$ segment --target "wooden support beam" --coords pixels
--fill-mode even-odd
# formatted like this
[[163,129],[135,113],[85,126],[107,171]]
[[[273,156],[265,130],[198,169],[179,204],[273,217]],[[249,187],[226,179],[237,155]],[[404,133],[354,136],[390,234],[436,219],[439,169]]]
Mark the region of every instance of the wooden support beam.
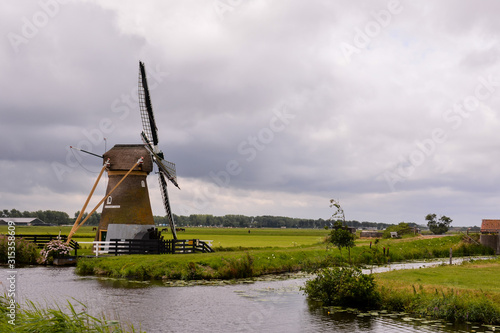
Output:
[[90,217],[100,206],[113,192],[125,179],[133,170],[136,166],[142,163],[143,163],[143,157],[141,157],[129,170],[113,188],[95,207],[87,216],[83,221],[79,223],[75,229],[76,230],[72,230],[68,236],[68,240],[67,243],[69,242],[73,234],[87,221]]

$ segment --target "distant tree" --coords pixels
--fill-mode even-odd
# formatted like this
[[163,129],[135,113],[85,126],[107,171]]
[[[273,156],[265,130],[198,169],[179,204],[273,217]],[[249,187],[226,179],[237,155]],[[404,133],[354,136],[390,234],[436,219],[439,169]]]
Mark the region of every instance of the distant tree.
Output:
[[330,208],[334,208],[337,210],[332,215],[330,219],[331,220],[341,220],[343,226],[344,224],[345,226],[345,215],[343,209],[340,204],[338,200],[332,199],[330,199]]
[[[164,225],[162,224],[168,225],[169,222],[167,217],[165,216],[153,216],[154,221],[156,225]],[[174,221],[178,222],[174,215]]]
[[23,217],[22,213],[19,210],[15,209],[11,209],[9,217],[15,218],[19,217]]
[[[95,211],[85,223],[85,225],[91,226],[95,226],[99,225],[101,214],[96,212]],[[82,216],[81,220],[79,221],[82,222],[88,215],[89,214],[85,212]],[[76,219],[80,213],[80,211],[78,211],[74,213],[75,221]]]
[[330,207],[336,209],[336,210],[330,219],[335,221],[333,225],[333,229],[328,237],[328,242],[339,248],[340,253],[342,257],[342,248],[348,248],[349,262],[351,262],[350,249],[355,246],[354,241],[355,237],[345,225],[345,215],[343,209],[338,201],[331,199],[330,202]]
[[430,231],[435,234],[442,234],[446,233],[449,229],[450,224],[452,223],[452,219],[446,216],[441,216],[439,220],[436,220],[437,217],[436,214],[428,214],[425,218],[427,222],[428,220],[427,227],[428,225]]
[[470,230],[468,231],[473,232],[480,232],[481,228],[477,226],[474,226],[468,229]]
[[343,226],[341,221],[336,221],[334,224],[333,229],[328,237],[328,242],[335,246],[339,249],[342,258],[342,248],[348,248],[349,263],[351,260],[350,253],[350,249],[355,246],[354,239],[355,241],[355,236],[347,227]]

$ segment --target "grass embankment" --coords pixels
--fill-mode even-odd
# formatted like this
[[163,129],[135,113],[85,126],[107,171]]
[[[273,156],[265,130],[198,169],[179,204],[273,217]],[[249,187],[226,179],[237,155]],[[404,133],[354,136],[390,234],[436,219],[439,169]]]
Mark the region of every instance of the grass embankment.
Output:
[[77,273],[84,275],[101,275],[115,277],[132,278],[146,280],[150,279],[199,280],[247,278],[268,274],[290,272],[328,266],[334,259],[329,251],[322,249],[305,249],[297,248],[281,249],[275,249],[240,251],[176,255],[136,255],[96,258],[81,258],[77,264]]
[[108,333],[137,332],[131,324],[125,331],[124,326],[117,321],[110,321],[103,317],[99,318],[93,317],[86,313],[86,308],[81,302],[77,306],[83,306],[83,310],[79,312],[69,301],[66,309],[61,309],[58,305],[54,308],[42,308],[30,302],[22,308],[16,304],[10,305],[9,300],[4,296],[0,296],[0,332],[37,332],[41,333],[64,332],[85,332]]
[[[171,255],[136,255],[98,258],[80,259],[77,265],[77,273],[85,275],[99,275],[115,277],[142,279],[181,279],[186,280],[246,278],[275,273],[293,272],[303,270],[313,270],[324,267],[340,265],[347,262],[347,251],[340,252],[337,248],[330,248],[326,250],[324,243],[316,243],[315,245],[278,248],[253,249],[245,251],[221,251],[213,253],[201,254]],[[372,244],[371,249],[367,240],[358,241],[356,246],[351,251],[351,259],[354,264],[385,264],[390,258],[391,262],[417,259],[426,259],[449,256],[449,249],[453,247],[455,256],[478,255],[491,254],[491,250],[483,247],[463,242],[460,236],[413,240],[409,239],[380,241],[377,245]],[[267,245],[272,245],[275,239],[281,237],[280,235],[269,236]],[[387,248],[384,256],[383,247]],[[241,245],[252,244],[248,242]]]
[[493,260],[466,262],[460,265],[451,266],[445,265],[431,268],[408,270],[393,271],[385,273],[375,274],[377,284],[382,297],[382,307],[387,310],[407,312],[422,316],[427,316],[457,322],[478,322],[492,324],[500,324],[500,284],[497,279],[500,274],[500,260]]

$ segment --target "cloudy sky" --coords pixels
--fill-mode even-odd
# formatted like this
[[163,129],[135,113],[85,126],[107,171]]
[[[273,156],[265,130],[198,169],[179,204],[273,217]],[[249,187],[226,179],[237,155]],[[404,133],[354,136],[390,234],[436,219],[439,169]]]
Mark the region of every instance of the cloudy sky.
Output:
[[[72,215],[82,206],[100,169],[101,159],[68,149],[72,145],[100,154],[118,143],[140,143],[141,122],[137,100],[138,61],[145,61],[161,146],[167,160],[176,163],[181,190],[169,186],[172,209],[177,215],[214,214],[275,215],[317,219],[330,217],[329,198],[335,198],[343,205],[347,219],[393,223],[404,221],[423,223],[426,214],[448,215],[456,225],[480,225],[482,218],[500,218],[500,120],[499,3],[495,1],[299,1],[244,0],[138,1],[9,0],[0,2],[0,209],[63,210]],[[164,215],[155,175],[148,176],[154,215]],[[105,180],[95,193],[94,205],[104,196]]]

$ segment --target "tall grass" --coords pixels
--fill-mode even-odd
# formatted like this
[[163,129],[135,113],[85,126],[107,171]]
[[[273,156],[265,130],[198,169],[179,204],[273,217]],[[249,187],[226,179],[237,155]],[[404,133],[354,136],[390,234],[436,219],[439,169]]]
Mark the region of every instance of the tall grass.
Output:
[[84,307],[79,313],[69,301],[66,309],[62,309],[58,306],[46,309],[40,307],[32,302],[27,302],[27,305],[23,308],[17,305],[14,326],[7,315],[9,313],[8,304],[8,299],[4,296],[0,296],[0,332],[35,332],[39,333],[68,332],[82,332],[109,333],[136,332],[135,328],[131,325],[125,330],[122,324],[117,321],[110,321],[103,317],[101,318],[93,317],[86,312],[86,307],[81,303],[78,304]]
[[459,292],[452,289],[447,291],[440,289],[435,289],[433,293],[413,286],[413,291],[409,290],[398,290],[382,286],[380,289],[382,308],[387,310],[412,313],[416,315],[425,316],[436,319],[442,319],[453,322],[474,322],[492,324],[500,324],[500,306],[484,295],[471,292]]

